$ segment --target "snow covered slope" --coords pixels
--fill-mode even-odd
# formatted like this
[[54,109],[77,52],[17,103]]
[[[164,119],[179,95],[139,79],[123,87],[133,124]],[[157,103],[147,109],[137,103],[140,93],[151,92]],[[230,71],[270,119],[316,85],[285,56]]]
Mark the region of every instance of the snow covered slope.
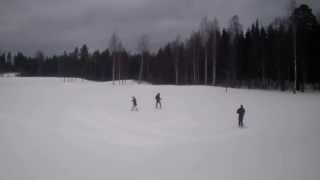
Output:
[[[78,80],[68,83],[58,78],[0,78],[0,180],[145,180],[312,180],[320,179],[320,94],[293,94],[274,91],[248,90],[231,89],[227,94],[223,88],[199,86],[168,86],[140,85],[130,82],[126,85],[116,85]],[[245,124],[247,128],[241,129],[237,128],[237,117],[235,111],[241,103],[246,107]],[[154,96],[158,91],[163,98],[163,110],[154,110]],[[139,112],[131,112],[131,96],[137,96]]]

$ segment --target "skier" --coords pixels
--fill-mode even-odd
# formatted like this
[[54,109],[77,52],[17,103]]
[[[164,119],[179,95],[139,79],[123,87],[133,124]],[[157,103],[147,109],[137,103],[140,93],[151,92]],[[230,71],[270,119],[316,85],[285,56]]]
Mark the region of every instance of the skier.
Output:
[[243,126],[243,118],[245,113],[245,109],[242,104],[238,110],[237,108],[238,120],[239,121],[238,124],[241,129]]
[[[161,104],[161,100],[160,93],[157,93],[155,97],[156,101],[156,109],[160,108],[161,110],[162,105]],[[159,106],[159,107],[158,108],[158,106]]]
[[138,111],[137,105],[137,101],[135,97],[133,95],[131,102],[132,100],[133,105],[131,109],[131,111]]

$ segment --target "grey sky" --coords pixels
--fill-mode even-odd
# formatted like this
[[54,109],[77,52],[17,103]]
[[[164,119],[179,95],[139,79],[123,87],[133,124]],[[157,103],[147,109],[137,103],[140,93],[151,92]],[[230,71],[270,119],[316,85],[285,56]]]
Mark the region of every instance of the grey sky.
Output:
[[[201,18],[207,16],[211,19],[217,17],[221,26],[225,26],[232,15],[238,14],[241,22],[245,27],[251,24],[258,18],[264,23],[269,23],[274,17],[286,14],[286,6],[289,0],[175,0],[0,0],[0,50],[5,51],[21,51],[29,55],[33,55],[38,50],[42,50],[47,54],[57,53],[61,54],[64,50],[71,51],[76,46],[80,46],[85,43],[89,46],[90,50],[99,49],[105,49],[108,45],[108,41],[113,31],[117,32],[127,49],[134,50],[139,36],[143,34],[148,34],[153,47],[156,48],[168,41],[173,40],[178,33],[185,37],[198,28]],[[296,2],[309,4],[316,13],[320,8],[320,0],[302,0]]]

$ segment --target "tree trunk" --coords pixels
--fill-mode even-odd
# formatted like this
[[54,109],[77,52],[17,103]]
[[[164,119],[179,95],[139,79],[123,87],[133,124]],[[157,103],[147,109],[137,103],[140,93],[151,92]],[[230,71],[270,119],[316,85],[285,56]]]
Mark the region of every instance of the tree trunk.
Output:
[[216,83],[216,68],[217,52],[217,40],[216,31],[214,34],[213,50],[213,54],[212,67],[212,85],[215,85]]
[[179,81],[179,72],[178,61],[176,58],[175,67],[175,84],[178,85]]
[[293,28],[293,41],[294,57],[294,83],[293,92],[295,95],[297,88],[298,84],[297,79],[298,78],[297,75],[298,77],[297,72],[297,55],[296,40],[296,27],[294,23]]
[[212,85],[216,85],[216,58],[215,56],[213,60],[212,75]]
[[208,61],[207,49],[205,46],[205,56],[204,71],[204,83],[206,86],[207,82],[207,75],[208,65],[207,67]]
[[144,56],[142,52],[141,59],[140,67],[139,76],[139,83],[141,83],[143,74],[144,58]]
[[201,83],[200,82],[200,62],[199,58],[200,60],[200,55],[198,56],[196,56],[196,65],[197,69],[196,67],[197,77],[197,84]]
[[116,65],[115,67],[115,54],[113,54],[113,61],[112,74],[112,83],[115,84],[115,73],[116,75],[115,69]]
[[[120,85],[121,83],[121,57],[119,57],[118,60],[118,79]],[[119,54],[119,56],[120,56],[120,55]]]
[[193,68],[194,74],[193,72],[194,84],[198,84],[199,82],[199,75],[200,77],[199,73],[200,75],[199,70],[199,64],[197,52],[197,50],[195,47],[194,51],[194,55],[193,66],[194,64]]

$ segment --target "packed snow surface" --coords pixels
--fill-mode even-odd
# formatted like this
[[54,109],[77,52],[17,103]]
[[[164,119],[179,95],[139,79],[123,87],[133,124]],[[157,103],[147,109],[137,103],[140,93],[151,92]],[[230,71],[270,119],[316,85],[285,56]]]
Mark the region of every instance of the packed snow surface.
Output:
[[[78,79],[66,82],[60,78],[26,78],[10,77],[0,79],[0,180],[7,180],[302,180],[320,180],[320,95],[316,93],[294,94],[287,92],[240,89],[229,89],[227,93],[224,88],[208,86],[185,86],[137,84],[129,80],[126,85],[113,84],[109,82],[91,82]],[[244,122],[246,127],[241,129],[237,127],[237,117],[236,110],[242,103],[246,111]],[[154,96],[159,91],[163,99],[163,110],[155,110]],[[131,96],[137,97],[139,112],[131,112]]]

